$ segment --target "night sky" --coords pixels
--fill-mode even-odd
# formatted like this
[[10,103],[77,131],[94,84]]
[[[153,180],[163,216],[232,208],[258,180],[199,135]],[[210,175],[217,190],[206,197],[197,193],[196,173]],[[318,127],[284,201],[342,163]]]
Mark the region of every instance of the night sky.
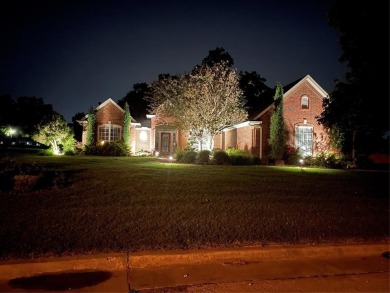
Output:
[[343,79],[345,68],[338,60],[341,53],[337,40],[337,32],[328,23],[326,14],[331,5],[332,0],[300,1],[264,1],[260,0],[218,1],[167,1],[163,0],[121,1],[108,0],[104,1],[34,1],[2,0],[0,4],[0,95],[8,94],[15,98],[21,96],[34,96],[43,98],[45,103],[50,104],[69,121],[78,112],[88,112],[89,108],[110,98],[116,101],[125,96],[132,88],[134,83],[155,81],[161,73],[175,74],[188,72],[213,50],[217,47],[222,47],[232,56],[236,70],[255,71],[267,80],[267,86],[274,87],[277,81],[285,85],[309,73],[328,93],[332,90],[335,79]]

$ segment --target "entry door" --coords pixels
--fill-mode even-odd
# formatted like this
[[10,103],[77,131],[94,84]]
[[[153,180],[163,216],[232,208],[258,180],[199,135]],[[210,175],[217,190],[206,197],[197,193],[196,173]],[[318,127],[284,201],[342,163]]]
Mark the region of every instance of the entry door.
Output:
[[170,152],[170,133],[161,133],[161,153],[165,154],[169,154]]

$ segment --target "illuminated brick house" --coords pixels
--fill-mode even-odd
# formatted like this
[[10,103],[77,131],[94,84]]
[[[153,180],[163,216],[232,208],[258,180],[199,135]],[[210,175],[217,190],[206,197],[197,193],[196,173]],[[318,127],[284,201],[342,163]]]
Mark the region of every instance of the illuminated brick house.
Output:
[[[298,149],[303,156],[315,155],[319,152],[324,151],[329,149],[330,140],[328,131],[323,125],[318,125],[316,116],[321,114],[323,110],[322,104],[323,98],[329,95],[317,83],[309,74],[294,82],[283,87],[284,93],[283,106],[287,140],[287,145],[292,148]],[[246,150],[262,159],[266,159],[269,152],[270,124],[270,119],[274,109],[273,96],[274,98],[274,90],[270,90],[262,95],[259,99],[261,102],[248,110],[248,121],[226,128],[218,135],[214,139],[214,148],[225,150],[230,147]]]
[[[284,87],[284,115],[286,127],[287,143],[291,148],[298,149],[304,155],[314,155],[319,152],[329,149],[329,139],[328,130],[317,123],[316,116],[322,112],[322,99],[328,95],[315,81],[312,76],[308,75]],[[266,159],[269,151],[270,120],[274,107],[273,101],[274,89],[261,95],[258,105],[253,105],[248,111],[248,120],[238,124],[227,127],[214,137],[214,149],[226,150],[231,147],[245,150],[262,159]],[[132,119],[131,128],[131,145],[133,155],[142,150],[161,155],[172,155],[177,148],[182,149],[187,146],[190,139],[190,134],[179,130],[175,128],[173,119],[157,115],[146,115],[150,122],[150,126],[143,126]],[[122,139],[124,110],[110,98],[96,108],[96,139],[98,143],[102,141],[109,142]],[[85,145],[87,116],[78,122],[84,126],[82,143]]]
[[[116,102],[109,98],[94,109],[95,111],[95,141],[98,143],[109,143],[122,140],[124,119],[125,111]],[[143,126],[132,118],[130,129],[131,137],[130,136],[131,142],[130,143],[132,152],[135,153],[142,151],[149,151],[152,149],[151,140],[151,128]],[[77,122],[83,126],[82,139],[82,145],[85,145],[86,141],[88,118],[88,114]]]

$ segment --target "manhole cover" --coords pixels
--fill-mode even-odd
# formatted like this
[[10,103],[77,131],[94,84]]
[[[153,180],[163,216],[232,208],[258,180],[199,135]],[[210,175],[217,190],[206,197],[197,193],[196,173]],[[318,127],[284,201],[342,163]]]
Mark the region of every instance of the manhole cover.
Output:
[[43,290],[54,291],[74,289],[79,289],[84,287],[91,286],[101,283],[112,277],[112,273],[105,271],[67,271],[63,272],[53,273],[48,273],[36,275],[28,277],[23,277],[10,280],[9,283],[10,287],[19,288],[27,290]]

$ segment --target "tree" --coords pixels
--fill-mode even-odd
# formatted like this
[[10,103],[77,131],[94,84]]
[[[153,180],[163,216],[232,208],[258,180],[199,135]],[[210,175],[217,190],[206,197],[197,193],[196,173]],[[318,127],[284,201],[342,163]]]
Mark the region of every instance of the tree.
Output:
[[257,105],[261,103],[260,98],[261,94],[271,89],[265,84],[266,79],[261,77],[256,71],[249,72],[247,71],[240,71],[239,76],[239,83],[240,87],[243,92],[243,97],[245,101],[245,106],[252,107]]
[[95,141],[95,137],[94,139],[95,133],[95,112],[93,108],[92,108],[89,110],[87,122],[86,139],[86,146],[89,146],[94,145]]
[[62,146],[64,152],[74,152],[74,144],[73,133],[71,129],[63,117],[57,113],[52,115],[51,120],[43,124],[38,125],[36,133],[33,135],[33,139],[38,142],[46,145],[50,145],[53,153],[57,155],[61,153],[60,145]]
[[39,126],[48,122],[52,120],[52,116],[56,114],[51,104],[45,104],[42,98],[22,96],[17,98],[16,103],[16,117],[18,117],[17,121],[15,121],[17,125],[20,129],[25,135],[31,135],[36,131]]
[[284,154],[284,150],[286,141],[285,132],[285,126],[283,112],[283,88],[281,84],[277,83],[275,91],[274,100],[274,104],[275,106],[274,111],[271,117],[270,133],[270,137],[269,142],[271,148],[270,153],[271,158],[277,160],[282,160]]
[[210,50],[208,56],[205,57],[202,61],[202,65],[206,65],[210,67],[211,67],[216,64],[220,63],[224,63],[226,66],[231,67],[234,65],[234,61],[230,54],[222,47],[217,47],[216,49],[212,50]]
[[[164,117],[169,117],[174,118],[175,124],[180,130],[191,131],[192,136],[199,142],[200,148],[202,148],[202,143],[207,136],[211,138],[216,134],[223,128],[243,121],[247,118],[247,114],[240,101],[240,97],[242,93],[239,87],[238,80],[236,73],[233,69],[229,68],[223,63],[217,63],[212,66],[202,65],[197,71],[190,74],[184,74],[176,76],[163,76],[157,81],[152,83],[153,95],[151,102],[151,106],[154,112],[159,112]],[[211,149],[213,140],[211,139],[209,145]]]
[[342,52],[339,60],[347,65],[347,72],[345,76],[345,81],[337,82],[329,98],[323,100],[324,111],[319,117],[319,122],[331,128],[336,128],[343,138],[343,151],[351,154],[354,159],[355,150],[363,154],[382,150],[389,151],[389,147],[383,147],[381,136],[389,129],[389,89],[388,85],[389,77],[389,27],[388,23],[389,15],[389,1],[361,2],[355,4],[352,10],[349,1],[337,0],[328,14],[330,24],[339,32],[339,42]]
[[125,97],[118,101],[118,105],[124,108],[126,101],[129,105],[129,110],[133,117],[136,121],[140,122],[146,119],[146,114],[148,114],[149,102],[147,98],[151,92],[151,88],[149,84],[145,83],[137,83],[133,85],[133,89],[127,93]]
[[129,105],[126,101],[124,108],[125,112],[124,117],[124,123],[123,138],[124,144],[127,146],[129,153],[131,149],[130,138],[131,134],[130,132],[131,120],[131,116],[129,108]]
[[76,141],[82,141],[82,136],[83,126],[78,123],[77,120],[79,120],[86,116],[84,112],[77,112],[72,118],[72,122],[71,126],[73,129],[74,135],[74,139],[75,137]]

